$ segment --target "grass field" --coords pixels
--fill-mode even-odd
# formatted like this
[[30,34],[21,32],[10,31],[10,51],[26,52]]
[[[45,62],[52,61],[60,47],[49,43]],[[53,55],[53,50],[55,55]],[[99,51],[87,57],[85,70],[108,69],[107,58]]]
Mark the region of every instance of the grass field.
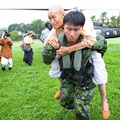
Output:
[[[45,65],[42,61],[41,56],[42,44],[40,41],[36,41],[36,44],[33,45],[34,57],[33,61],[32,66],[28,66],[27,64],[23,62],[23,52],[20,47],[21,42],[15,42],[13,46],[13,67],[12,71],[8,71],[8,66],[6,67],[7,71],[3,72],[4,71],[0,70],[0,120],[75,120],[75,115],[73,110],[67,110],[60,106],[59,101],[54,99],[54,94],[59,90],[60,84],[58,80],[56,79],[51,78],[48,74],[50,69],[50,65]],[[120,86],[120,81],[119,77],[120,73],[120,38],[113,38],[111,39],[107,39],[107,40],[109,44],[107,52],[105,53],[104,60],[106,64],[106,68],[108,73],[108,82],[106,86],[107,93],[107,97],[109,104],[111,114],[109,120],[120,120]],[[95,90],[95,95],[91,102],[91,108],[90,106],[91,115],[91,119],[94,120],[102,120],[101,115],[101,100],[100,95],[98,91],[98,87],[96,87]],[[1,65],[0,69],[2,69]]]

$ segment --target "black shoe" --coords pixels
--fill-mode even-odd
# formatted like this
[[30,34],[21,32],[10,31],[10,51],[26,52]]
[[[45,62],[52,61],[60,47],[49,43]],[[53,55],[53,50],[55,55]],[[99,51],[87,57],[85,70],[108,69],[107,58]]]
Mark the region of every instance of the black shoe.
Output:
[[13,68],[9,67],[9,71],[10,70]]
[[6,71],[5,67],[2,67],[2,71]]

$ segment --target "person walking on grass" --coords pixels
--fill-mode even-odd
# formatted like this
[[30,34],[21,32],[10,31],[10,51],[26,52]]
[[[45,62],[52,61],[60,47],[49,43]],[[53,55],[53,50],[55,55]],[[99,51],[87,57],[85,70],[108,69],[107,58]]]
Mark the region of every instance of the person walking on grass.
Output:
[[[94,90],[93,90],[95,86],[93,82],[92,83],[93,70],[93,66],[92,62],[89,61],[90,54],[92,49],[86,48],[82,50],[78,50],[66,55],[59,58],[61,72],[61,76],[62,80],[60,90],[61,95],[59,99],[60,101],[61,106],[62,106],[67,109],[74,109],[76,116],[77,120],[89,120],[90,118],[90,109],[89,111],[90,106],[90,102],[94,95]],[[81,12],[75,11],[71,11],[64,17],[63,21],[64,27],[64,32],[58,36],[59,40],[60,46],[66,46],[66,48],[75,44],[82,41],[83,35],[82,37],[81,32],[85,22],[85,18],[83,14]],[[89,74],[88,72],[89,70]]]
[[12,56],[12,49],[13,43],[10,37],[10,35],[7,31],[3,31],[2,38],[0,38],[1,53],[0,57],[1,56],[2,71],[6,71],[6,68],[5,68],[7,65],[8,63],[9,67],[9,70],[11,70],[13,65]]
[[32,46],[35,42],[32,41],[32,37],[36,34],[34,32],[30,30],[30,31],[27,32],[26,36],[25,36],[23,41],[24,45],[24,48],[25,48],[25,45],[29,45],[30,49],[31,48],[29,51],[25,51],[25,49],[24,50],[24,56],[23,61],[26,62],[30,67],[32,65],[33,55],[34,54],[33,51]]
[[[103,54],[102,56],[98,51],[102,51],[99,49],[103,48],[101,42],[96,42],[96,37],[97,39],[99,38],[101,39],[102,37],[98,35],[96,36],[94,33],[93,26],[94,25],[89,22],[86,25],[87,21],[86,19],[85,25],[82,30],[81,33],[82,34],[84,39],[83,38],[82,42],[81,42],[69,47],[66,50],[66,47],[62,47],[56,52],[61,56],[63,56],[76,50],[82,49],[86,47],[91,48],[96,47],[96,46],[101,44],[101,47],[98,47],[96,50],[92,51],[91,56],[93,58],[95,70],[94,69],[94,74],[93,81],[98,85],[99,91],[101,95],[101,99],[102,109],[101,114],[103,119],[108,119],[110,115],[109,107],[107,102],[106,93],[106,87],[105,83],[107,82],[107,73],[105,68],[105,64],[102,58]],[[58,40],[52,38],[56,37],[57,38],[60,33],[64,31],[63,25],[63,21],[62,21],[65,15],[66,15],[63,9],[60,5],[55,5],[50,8],[48,14],[48,18],[50,19],[50,23],[52,24],[54,28],[48,36],[44,45],[44,46],[49,43],[50,44],[54,47],[59,49]],[[61,73],[59,64],[58,59],[58,57],[56,57],[53,61],[51,65],[50,76],[54,78],[59,78],[60,82],[62,81],[60,77]],[[55,99],[59,99],[59,98],[61,95],[62,94],[58,91],[55,96]],[[102,53],[104,51],[103,49]],[[104,73],[104,78],[103,76]]]
[[41,37],[40,35],[40,40],[44,43],[52,28],[52,25],[51,24],[47,22],[46,24],[45,22],[45,28],[42,32]]

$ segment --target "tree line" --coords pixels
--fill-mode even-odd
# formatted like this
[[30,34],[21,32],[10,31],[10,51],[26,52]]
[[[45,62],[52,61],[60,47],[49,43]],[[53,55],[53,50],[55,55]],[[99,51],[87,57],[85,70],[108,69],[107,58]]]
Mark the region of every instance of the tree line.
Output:
[[[11,37],[13,40],[22,39],[23,38],[25,33],[27,33],[28,30],[33,30],[36,34],[37,36],[39,33],[39,37],[42,31],[45,27],[44,23],[45,25],[45,21],[43,21],[40,19],[37,20],[31,21],[33,22],[29,24],[25,24],[23,23],[17,24],[17,23],[9,25],[8,29],[8,33],[9,32]],[[33,37],[36,39],[38,36]],[[21,35],[19,34],[21,31]]]
[[19,24],[15,23],[17,24],[13,24],[9,25],[8,30],[8,32],[17,31],[21,31],[23,33],[27,33],[27,30],[33,30],[36,34],[40,34],[41,32],[45,27],[44,26],[45,22],[39,19],[37,20],[32,21],[32,23],[28,24],[21,23]]
[[[109,18],[107,16],[107,12],[102,12],[100,18],[99,22],[100,21],[101,22],[101,26],[104,27],[120,27],[120,15],[118,16],[113,16]],[[94,14],[91,18],[92,21],[99,21],[97,20],[95,15]]]
[[[37,35],[39,34],[39,37],[43,29],[45,29],[45,23],[49,21],[43,21],[40,19],[38,19],[33,21],[29,24],[23,24],[25,23],[16,24],[18,23],[13,24],[10,24],[8,28],[8,32],[10,33],[10,38],[11,36],[12,40],[18,40],[23,39],[25,32],[26,34],[28,30],[32,30],[36,33],[35,40],[38,36]],[[1,28],[0,33],[0,38],[1,36],[3,31]],[[19,34],[20,33],[22,34]]]

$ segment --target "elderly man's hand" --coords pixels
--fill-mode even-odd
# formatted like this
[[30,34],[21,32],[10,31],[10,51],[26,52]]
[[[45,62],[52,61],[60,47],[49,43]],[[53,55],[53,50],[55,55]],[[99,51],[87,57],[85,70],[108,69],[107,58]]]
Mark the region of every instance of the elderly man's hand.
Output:
[[66,47],[60,47],[60,49],[56,51],[56,52],[58,55],[63,56],[67,54],[68,54],[66,50]]
[[47,41],[47,44],[49,44],[55,48],[56,49],[60,48],[59,47],[59,40],[55,37],[51,38],[53,39]]

